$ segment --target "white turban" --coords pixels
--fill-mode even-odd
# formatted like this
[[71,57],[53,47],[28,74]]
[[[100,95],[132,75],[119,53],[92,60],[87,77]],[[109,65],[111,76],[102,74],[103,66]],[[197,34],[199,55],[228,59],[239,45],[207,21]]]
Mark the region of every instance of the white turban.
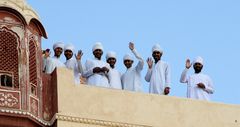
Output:
[[108,60],[110,58],[115,58],[116,60],[116,53],[112,51],[109,51],[106,55],[106,60]]
[[53,46],[53,50],[54,50],[59,47],[60,48],[64,49],[64,44],[61,42],[56,42]]
[[159,44],[155,44],[152,48],[152,53],[155,51],[160,51],[158,52],[163,53],[163,51],[160,45]]
[[99,49],[103,51],[103,47],[101,43],[100,42],[96,42],[92,49],[92,52],[96,50],[97,49]]
[[132,60],[133,62],[133,59],[131,55],[127,54],[123,57],[124,62],[126,60]]
[[204,65],[204,62],[202,57],[198,56],[198,58],[197,56],[193,62],[193,66],[195,63],[199,63],[203,65]]
[[68,50],[72,50],[70,51],[74,52],[74,46],[71,44],[67,44],[66,46],[65,44],[64,51]]

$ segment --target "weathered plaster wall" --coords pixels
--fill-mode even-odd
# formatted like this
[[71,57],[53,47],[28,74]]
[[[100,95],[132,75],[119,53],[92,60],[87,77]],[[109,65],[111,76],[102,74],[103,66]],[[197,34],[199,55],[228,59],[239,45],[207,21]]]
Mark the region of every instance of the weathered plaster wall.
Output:
[[101,88],[94,87],[83,85],[76,86],[73,82],[73,76],[72,72],[63,68],[57,69],[58,81],[58,113],[56,116],[58,120],[58,127],[76,127],[89,126],[96,127],[100,126],[121,127],[128,127],[132,126],[141,127],[149,126],[158,127],[240,127],[240,106],[236,105],[231,105],[202,101],[173,97],[156,95],[139,93]]

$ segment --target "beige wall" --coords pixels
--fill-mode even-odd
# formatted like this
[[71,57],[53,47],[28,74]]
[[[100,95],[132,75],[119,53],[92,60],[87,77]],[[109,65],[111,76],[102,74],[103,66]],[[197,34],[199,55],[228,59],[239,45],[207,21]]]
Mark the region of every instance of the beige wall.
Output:
[[147,126],[160,127],[240,127],[240,105],[230,105],[217,103],[213,103],[188,99],[156,95],[139,93],[95,87],[84,85],[75,86],[73,82],[73,74],[66,69],[57,69],[58,77],[58,108],[59,112],[57,115],[58,123],[58,127],[83,127],[81,126],[96,127],[108,126],[117,127],[143,127]]

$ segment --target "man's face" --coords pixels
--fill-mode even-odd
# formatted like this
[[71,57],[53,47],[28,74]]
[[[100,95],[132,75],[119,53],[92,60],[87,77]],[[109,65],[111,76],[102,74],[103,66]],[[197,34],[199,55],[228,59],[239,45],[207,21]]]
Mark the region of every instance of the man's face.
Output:
[[62,53],[63,49],[59,47],[58,47],[54,49],[54,52],[56,57],[60,57],[60,56]]
[[99,59],[101,59],[101,57],[103,53],[104,52],[100,49],[97,49],[93,51],[94,56]]
[[204,66],[200,63],[195,63],[193,67],[194,67],[195,73],[200,73],[203,67]]
[[108,57],[107,63],[109,63],[109,65],[113,68],[116,62],[116,59],[112,57],[110,57],[109,59]]
[[154,51],[152,54],[153,59],[154,57],[155,62],[159,61],[161,59],[162,55],[163,54],[158,51]]
[[71,59],[73,55],[73,52],[70,50],[65,50],[64,54],[67,60]]
[[131,60],[124,60],[124,64],[126,67],[127,68],[131,68],[133,63],[133,61]]

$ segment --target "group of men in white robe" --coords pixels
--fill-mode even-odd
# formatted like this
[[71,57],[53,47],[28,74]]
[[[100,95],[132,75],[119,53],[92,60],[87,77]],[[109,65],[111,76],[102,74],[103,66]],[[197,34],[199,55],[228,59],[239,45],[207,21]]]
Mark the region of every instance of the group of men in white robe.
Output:
[[[52,58],[44,56],[43,60],[43,64],[44,72],[48,74],[52,73],[56,67],[65,67],[69,69],[73,70],[75,82],[76,84],[80,84],[80,76],[86,78],[86,84],[94,86],[105,87],[109,88],[120,89],[139,92],[143,91],[142,89],[141,76],[141,72],[144,66],[144,62],[143,58],[139,55],[134,45],[131,41],[129,44],[129,48],[134,55],[138,61],[137,65],[133,68],[134,59],[130,54],[126,54],[123,58],[123,61],[126,68],[126,72],[122,74],[115,68],[117,57],[115,52],[111,51],[106,53],[106,62],[102,60],[103,51],[104,51],[102,44],[98,42],[92,47],[92,52],[94,56],[94,59],[88,59],[83,67],[81,63],[81,58],[83,54],[80,50],[74,58],[74,47],[71,45],[65,45],[65,47],[63,43],[56,43],[53,45],[54,55]],[[213,88],[213,84],[209,76],[201,73],[203,66],[203,60],[201,57],[197,57],[192,64],[187,58],[186,64],[186,68],[183,72],[180,79],[180,83],[187,83],[187,97],[190,98],[202,100],[210,100],[210,95],[214,92]],[[150,83],[149,89],[149,93],[164,95],[168,95],[170,92],[171,76],[169,63],[161,60],[162,54],[163,56],[163,51],[159,44],[155,44],[152,49],[152,54],[153,60],[150,56],[147,60],[148,68],[145,80]],[[193,67],[195,71],[194,75],[187,76],[187,73],[193,63]],[[63,51],[66,58],[66,62],[62,63],[59,59]],[[46,55],[49,56],[49,54]]]

